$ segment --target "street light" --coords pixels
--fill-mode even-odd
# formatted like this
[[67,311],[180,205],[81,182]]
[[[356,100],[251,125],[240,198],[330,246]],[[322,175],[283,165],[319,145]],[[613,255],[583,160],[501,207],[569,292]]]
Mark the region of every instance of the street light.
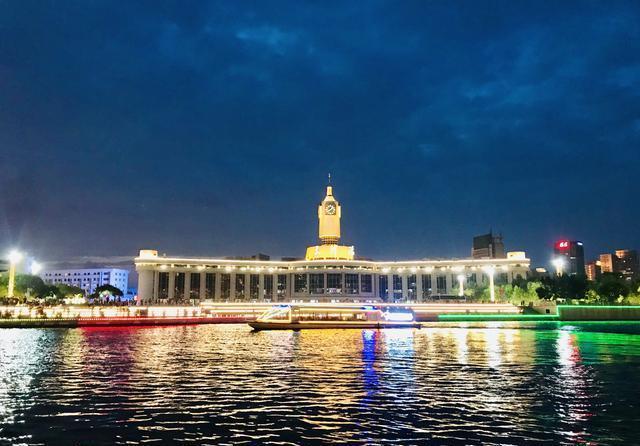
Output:
[[556,270],[556,272],[557,276],[561,276],[563,274],[563,270],[565,265],[565,259],[561,257],[557,257],[553,259],[552,260],[551,264],[552,263]]
[[459,284],[459,290],[458,295],[459,297],[463,297],[464,295],[464,282],[465,276],[461,274],[460,273],[457,277]]
[[8,288],[7,297],[12,298],[14,294],[15,282],[16,265],[21,261],[23,256],[18,250],[13,250],[8,254],[9,266],[10,264],[9,273]]
[[495,294],[494,279],[495,267],[493,266],[487,266],[483,268],[484,272],[488,275],[489,279],[490,293],[490,300],[493,304],[495,301]]
[[36,275],[42,270],[42,266],[39,262],[35,261],[32,261],[30,269],[32,275]]

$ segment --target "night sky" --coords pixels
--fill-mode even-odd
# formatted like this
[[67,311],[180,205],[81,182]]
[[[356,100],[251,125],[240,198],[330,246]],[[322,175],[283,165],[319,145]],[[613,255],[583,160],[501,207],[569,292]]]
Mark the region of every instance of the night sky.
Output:
[[355,245],[357,254],[378,259],[407,259],[469,256],[472,236],[491,230],[503,233],[507,250],[526,250],[536,265],[548,264],[554,239],[566,236],[584,241],[588,258],[618,248],[640,248],[640,2],[560,1],[444,2],[245,2],[0,0],[0,250],[16,245],[45,261],[85,256],[133,256],[143,247],[175,255],[228,256],[264,252],[273,256],[303,256],[305,247],[317,241],[317,204],[323,197],[328,171],[343,209],[343,243]]

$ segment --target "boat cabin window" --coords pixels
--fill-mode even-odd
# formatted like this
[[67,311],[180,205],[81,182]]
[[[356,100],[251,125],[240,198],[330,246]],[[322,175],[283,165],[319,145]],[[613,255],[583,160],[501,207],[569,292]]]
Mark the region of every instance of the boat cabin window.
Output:
[[268,310],[261,315],[259,319],[265,321],[270,320],[274,321],[289,320],[291,308],[287,306],[283,307],[274,307]]

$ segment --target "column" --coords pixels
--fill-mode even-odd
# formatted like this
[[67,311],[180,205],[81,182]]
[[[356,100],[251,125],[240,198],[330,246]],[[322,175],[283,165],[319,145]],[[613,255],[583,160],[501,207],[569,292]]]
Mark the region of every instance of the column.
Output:
[[449,295],[452,293],[452,287],[453,289],[452,280],[452,276],[450,270],[446,270],[448,271],[445,276],[446,284],[446,294]]
[[419,302],[423,302],[423,297],[422,278],[422,274],[418,272],[416,274],[416,301]]
[[372,277],[372,293],[373,293],[372,297],[376,299],[379,299],[379,274],[372,271],[371,273]]
[[190,294],[191,284],[191,272],[185,272],[184,279],[185,280],[184,285],[184,298],[186,302],[190,302],[191,298]]
[[159,289],[159,276],[158,271],[154,271],[154,278],[153,297],[152,302],[156,302],[158,301]]
[[222,300],[221,286],[222,282],[222,273],[214,273],[215,275],[215,280],[213,294],[214,300],[218,301]]
[[153,298],[154,270],[142,270],[138,272],[138,300],[142,302],[150,302]]
[[482,274],[479,272],[477,271],[472,274],[474,274],[476,286],[478,287],[482,286]]
[[293,278],[294,280],[295,273],[287,273],[286,276],[286,300],[291,301],[293,298],[294,282]]
[[388,274],[387,277],[387,286],[388,290],[387,294],[387,298],[389,302],[393,302],[394,298],[393,274]]
[[273,287],[271,298],[272,298],[274,302],[278,302],[278,276],[277,274],[273,274],[273,279],[271,279],[271,284]]
[[489,277],[490,295],[491,304],[495,302],[495,297],[494,278],[494,271],[492,270],[488,273]]
[[508,284],[511,284],[513,281],[513,270],[509,269],[507,272],[507,278]]
[[251,300],[250,289],[250,273],[245,273],[244,278],[244,299],[247,303]]
[[406,301],[408,298],[408,278],[407,274],[402,274],[401,276],[402,290],[402,299]]
[[258,298],[260,302],[264,301],[265,289],[264,290],[265,285],[264,280],[264,275],[261,273],[259,273],[259,281],[258,288],[259,286],[258,294]]
[[176,274],[173,270],[169,272],[168,291],[168,299],[171,300],[175,298],[175,284]]
[[236,298],[235,293],[235,280],[236,274],[232,272],[231,274],[230,272],[230,289],[229,296],[230,301],[234,302]]

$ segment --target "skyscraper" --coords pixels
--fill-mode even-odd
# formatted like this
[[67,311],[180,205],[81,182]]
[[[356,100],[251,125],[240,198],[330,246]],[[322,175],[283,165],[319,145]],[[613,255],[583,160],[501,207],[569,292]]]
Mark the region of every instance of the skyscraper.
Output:
[[592,261],[587,263],[585,267],[585,272],[588,280],[593,281],[597,280],[601,275],[602,270],[601,269],[601,263],[598,259],[598,261]]
[[599,256],[603,274],[604,273],[619,273],[624,277],[630,280],[636,277],[640,274],[640,270],[638,260],[638,255],[636,250],[616,250],[615,253],[606,253]]
[[556,257],[564,258],[565,264],[563,268],[563,272],[568,275],[572,275],[585,276],[585,267],[583,243],[581,241],[559,240],[554,244],[554,253]]
[[472,254],[472,258],[475,259],[498,258],[506,258],[504,247],[503,239],[502,235],[498,235],[494,236],[492,232],[489,233],[473,237]]
[[617,272],[621,273],[624,277],[630,280],[638,276],[639,272],[639,268],[638,255],[636,250],[616,250],[615,253]]

